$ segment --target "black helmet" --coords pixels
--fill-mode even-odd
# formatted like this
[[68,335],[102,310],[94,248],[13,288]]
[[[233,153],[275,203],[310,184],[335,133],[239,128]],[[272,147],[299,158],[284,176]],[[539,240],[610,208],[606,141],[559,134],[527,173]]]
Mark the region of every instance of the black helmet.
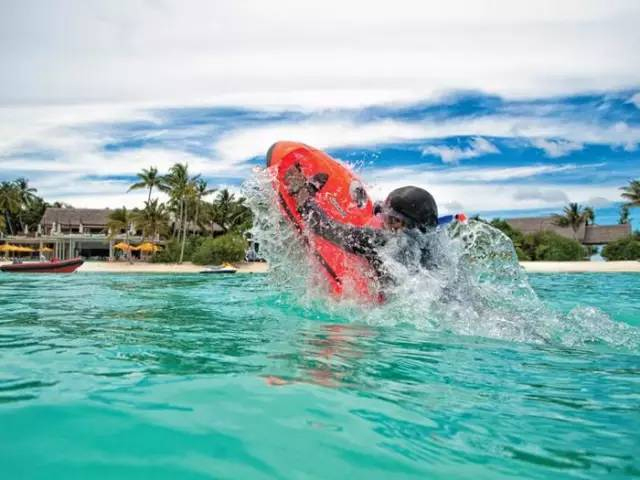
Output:
[[438,212],[436,203],[431,194],[425,190],[421,188],[413,186],[406,186],[394,190],[390,193],[385,201],[383,212],[387,215],[395,216],[401,219],[410,228],[419,228],[421,231],[428,227],[433,227],[437,226],[438,218]]

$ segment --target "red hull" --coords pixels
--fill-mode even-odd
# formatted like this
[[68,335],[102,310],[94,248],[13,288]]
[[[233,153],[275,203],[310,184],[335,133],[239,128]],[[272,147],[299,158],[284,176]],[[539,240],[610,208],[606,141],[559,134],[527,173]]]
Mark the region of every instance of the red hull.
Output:
[[[319,206],[333,221],[358,227],[381,228],[379,220],[374,214],[372,202],[366,194],[358,178],[347,168],[323,152],[303,144],[292,142],[278,142],[272,146],[267,155],[267,165],[274,175],[274,184],[284,216],[290,221],[301,234],[329,284],[333,295],[340,297],[346,294],[368,301],[380,302],[381,298],[376,281],[377,275],[364,257],[345,251],[337,245],[309,231],[306,227],[305,220],[297,210],[296,202],[286,188],[285,176],[288,169],[297,163],[305,177],[309,178],[320,172],[328,174],[327,183],[315,198]],[[355,186],[361,189],[360,197],[355,196]]]
[[72,273],[81,266],[85,261],[81,258],[68,259],[70,260],[51,262],[30,262],[19,264],[12,264],[0,266],[0,271],[26,273]]

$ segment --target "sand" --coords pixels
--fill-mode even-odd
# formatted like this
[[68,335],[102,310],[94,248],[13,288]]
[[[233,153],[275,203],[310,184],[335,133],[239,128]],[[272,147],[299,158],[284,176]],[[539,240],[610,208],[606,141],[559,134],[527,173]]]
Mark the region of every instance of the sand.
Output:
[[598,272],[602,273],[617,272],[640,272],[640,261],[618,261],[606,262],[602,261],[598,262],[583,261],[581,262],[520,262],[521,266],[529,273],[577,273]]
[[[581,262],[520,262],[521,266],[528,272],[533,273],[574,273],[601,272],[605,273],[614,272],[640,272],[640,261],[592,262],[585,261]],[[199,273],[204,267],[186,262],[180,265],[176,264],[158,264],[138,262],[132,264],[122,261],[117,262],[87,262],[78,270],[84,272],[125,273]],[[238,273],[265,273],[268,269],[268,264],[263,262],[246,262],[235,264],[238,269]],[[0,260],[0,264],[7,263]]]

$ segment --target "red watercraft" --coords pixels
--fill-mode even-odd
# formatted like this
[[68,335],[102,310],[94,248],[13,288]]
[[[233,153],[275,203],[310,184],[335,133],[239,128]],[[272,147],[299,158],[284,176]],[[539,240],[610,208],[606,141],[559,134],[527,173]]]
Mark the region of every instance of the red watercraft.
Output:
[[0,266],[0,271],[9,272],[34,273],[72,273],[81,266],[84,262],[83,258],[78,257],[71,259],[62,261],[58,260],[54,260],[45,262],[30,262],[11,264]]

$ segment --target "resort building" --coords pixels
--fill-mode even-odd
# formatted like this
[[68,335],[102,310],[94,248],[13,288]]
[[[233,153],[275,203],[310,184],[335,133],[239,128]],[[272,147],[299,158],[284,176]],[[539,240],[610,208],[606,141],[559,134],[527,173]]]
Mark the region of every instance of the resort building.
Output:
[[[108,217],[112,210],[108,209],[57,208],[47,208],[36,232],[26,232],[22,235],[9,236],[4,239],[9,243],[40,249],[47,246],[53,250],[52,256],[61,259],[67,259],[79,256],[96,259],[108,259],[114,257],[114,244],[125,239],[126,235],[124,233],[111,237],[107,227]],[[143,239],[139,232],[131,231],[128,238],[131,243],[141,243]]]
[[[69,259],[78,256],[96,260],[106,260],[115,258],[114,245],[126,240],[127,236],[124,231],[112,236],[107,226],[109,216],[113,210],[109,209],[61,208],[46,208],[42,220],[34,232],[25,231],[21,235],[5,236],[1,239],[12,244],[31,247],[35,250],[40,250],[44,247],[49,247],[52,251],[51,255],[60,259]],[[144,238],[139,230],[133,224],[128,235],[128,242],[133,245],[152,240],[154,244],[162,245],[167,242],[158,237],[152,239]],[[210,226],[212,235],[216,235],[225,232],[218,224],[214,223]],[[197,227],[193,226],[192,229],[197,231]]]
[[555,225],[553,217],[550,216],[546,217],[512,218],[504,219],[511,227],[520,231],[525,234],[534,233],[542,231],[551,231],[565,237],[577,240],[584,245],[594,246],[599,245],[604,245],[616,240],[629,236],[632,232],[630,224],[604,225],[582,225],[575,233],[571,227],[563,227]]

